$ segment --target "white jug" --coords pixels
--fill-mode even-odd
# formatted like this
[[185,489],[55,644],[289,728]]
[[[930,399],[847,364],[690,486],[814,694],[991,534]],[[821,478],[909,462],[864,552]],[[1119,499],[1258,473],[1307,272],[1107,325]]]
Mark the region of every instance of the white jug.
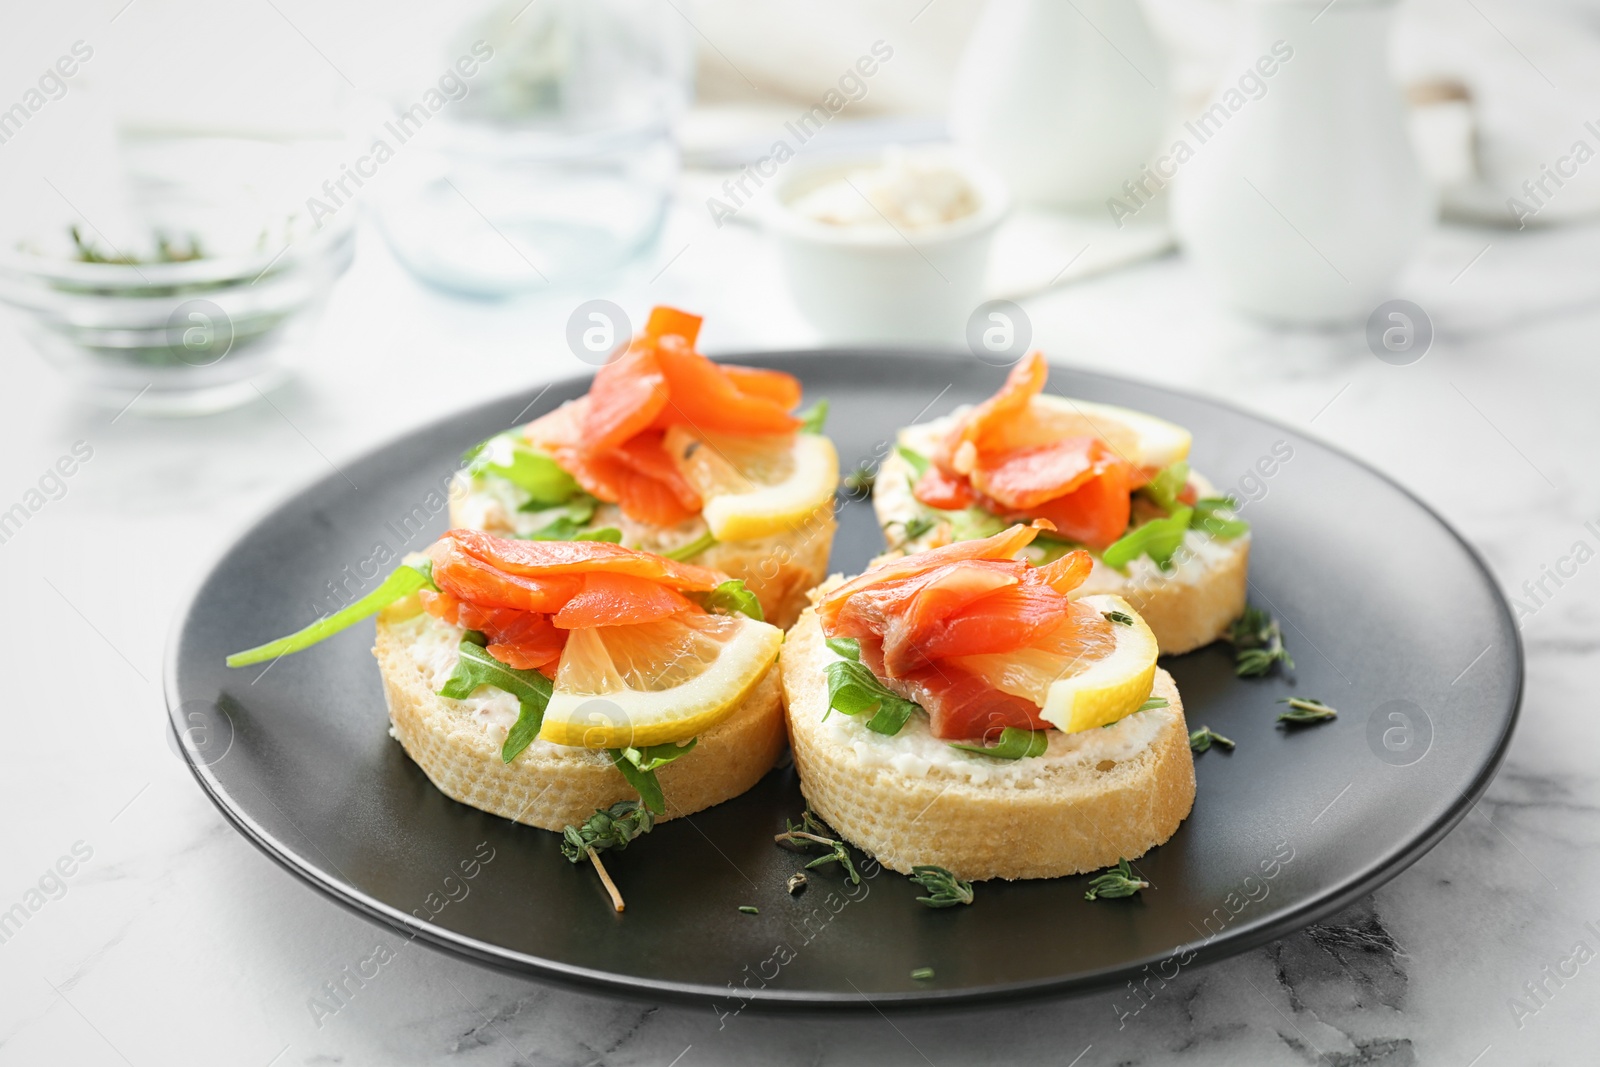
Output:
[[1169,104],[1166,62],[1134,0],[991,0],[960,61],[951,96],[950,128],[953,139],[1006,180],[1017,202],[1104,212],[1104,200],[1138,175],[1160,139]]
[[1181,128],[1191,155],[1174,164],[1173,218],[1185,251],[1227,303],[1261,318],[1294,325],[1336,325],[1362,320],[1391,293],[1388,288],[1412,254],[1436,210],[1414,155],[1401,99],[1388,71],[1387,44],[1395,0],[1246,0],[1246,31],[1211,107]]

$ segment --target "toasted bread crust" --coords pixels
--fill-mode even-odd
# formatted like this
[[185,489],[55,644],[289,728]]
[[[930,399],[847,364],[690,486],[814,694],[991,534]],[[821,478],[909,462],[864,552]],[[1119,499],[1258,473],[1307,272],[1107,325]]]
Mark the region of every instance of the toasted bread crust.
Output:
[[905,874],[921,863],[942,866],[969,880],[1055,877],[1097,870],[1137,856],[1170,838],[1192,807],[1196,779],[1177,687],[1165,671],[1157,671],[1155,694],[1169,700],[1164,719],[1156,738],[1134,757],[1105,768],[1084,765],[1044,775],[1042,783],[1023,788],[997,781],[980,785],[934,768],[922,776],[901,773],[883,764],[863,765],[852,748],[836,741],[821,726],[827,703],[826,665],[829,659],[815,612],[808,610],[788,636],[781,657],[786,708],[794,759],[808,803],[830,825],[885,866]]
[[[405,637],[380,617],[375,648],[395,737],[438,789],[451,798],[484,811],[555,832],[585,820],[597,809],[638,796],[604,755],[582,749],[543,745],[530,746],[508,765],[500,759],[500,740],[491,737],[459,702],[439,696],[431,686],[428,670],[416,660]],[[774,665],[730,717],[700,736],[696,749],[657,771],[667,805],[665,819],[690,814],[744,793],[770,769],[783,748],[784,736],[778,666]]]

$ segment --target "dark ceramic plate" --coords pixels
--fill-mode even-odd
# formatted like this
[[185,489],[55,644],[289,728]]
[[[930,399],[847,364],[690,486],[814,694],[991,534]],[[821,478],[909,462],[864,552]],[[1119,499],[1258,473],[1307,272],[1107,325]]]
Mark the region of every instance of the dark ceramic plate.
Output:
[[[1134,899],[1085,901],[1086,877],[979,886],[975,905],[934,911],[917,903],[918,887],[886,870],[850,888],[833,869],[812,873],[810,889],[792,898],[783,884],[801,863],[771,840],[803,806],[793,769],[777,769],[745,796],[658,830],[607,863],[629,902],[624,916],[613,913],[592,870],[565,862],[555,835],[492,817],[443,797],[391,739],[367,623],[268,669],[227,670],[223,655],[299,627],[328,608],[330,582],[367,589],[384,559],[424,545],[447,526],[440,491],[463,449],[495,430],[585,392],[583,380],[464,411],[382,447],[295,495],[248,531],[209,572],[175,631],[166,680],[172,718],[201,787],[244,835],[299,878],[358,912],[464,956],[510,970],[652,998],[714,998],[719,1012],[754,1006],[897,1006],[984,1000],[1170,978],[1180,967],[1244,950],[1325,916],[1398,874],[1458,822],[1487,786],[1508,744],[1521,695],[1521,645],[1508,608],[1473,549],[1423,504],[1374,470],[1286,428],[1204,399],[1088,372],[1056,367],[1052,390],[1155,412],[1194,430],[1193,465],[1240,498],[1254,529],[1250,597],[1280,618],[1296,665],[1291,678],[1236,679],[1226,644],[1170,660],[1192,726],[1209,725],[1238,743],[1197,756],[1198,794],[1193,813],[1171,840],[1137,861],[1152,887]],[[987,396],[1004,374],[966,357],[837,351],[753,356],[744,361],[797,373],[810,397],[832,400],[829,428],[847,470],[882,455],[895,428]],[[855,573],[883,546],[867,503],[844,506],[832,568]],[[1281,696],[1314,695],[1339,709],[1337,721],[1291,730],[1275,725]],[[928,966],[936,977],[914,982],[911,971]]]

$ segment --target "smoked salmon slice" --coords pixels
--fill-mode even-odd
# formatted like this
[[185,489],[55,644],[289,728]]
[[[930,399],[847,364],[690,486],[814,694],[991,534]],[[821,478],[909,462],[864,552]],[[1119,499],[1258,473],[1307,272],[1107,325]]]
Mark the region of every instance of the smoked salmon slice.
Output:
[[704,609],[683,595],[683,591],[708,591],[728,579],[719,572],[604,542],[525,541],[502,539],[474,530],[452,530],[429,548],[432,578],[439,591],[423,590],[418,594],[427,613],[488,637],[487,652],[514,669],[537,669],[553,677],[571,630],[655,622],[682,612],[701,614]]
[[661,305],[653,310],[644,331],[621,356],[599,369],[588,394],[530,423],[524,432],[531,443],[548,452],[590,495],[615,504],[631,519],[657,526],[673,526],[699,513],[704,503],[660,444],[665,431],[680,425],[701,434],[778,435],[795,433],[801,421],[790,413],[801,401],[801,385],[794,376],[766,369],[718,365],[694,350],[701,318]]
[[977,504],[1005,519],[1043,518],[1052,522],[1062,536],[1100,550],[1123,536],[1131,515],[1130,493],[1149,477],[1117,455],[1106,441],[1079,433],[1064,436],[1054,420],[1030,407],[1045,385],[1048,367],[1041,353],[1033,352],[1014,368],[999,391],[964,416],[936,449],[932,464],[913,486],[913,496],[929,507],[951,511]]
[[[445,551],[458,550],[506,576],[534,579],[550,579],[599,572],[634,575],[677,590],[710,591],[728,578],[716,570],[674,560],[607,542],[585,541],[536,541],[504,539],[476,530],[454,529],[444,534],[438,545],[446,546]],[[436,574],[439,556],[434,556]]]
[[960,542],[880,566],[827,594],[816,607],[826,636],[855,638],[860,644],[862,661],[890,689],[920,703],[929,714],[932,736],[946,739],[984,737],[1006,726],[1043,729],[1036,704],[997,688],[993,680],[959,662],[963,657],[1001,655],[1032,649],[1047,649],[1061,660],[1103,651],[1099,642],[1109,625],[1090,609],[1072,603],[1070,595],[1092,570],[1092,558],[1082,550],[1069,553],[1045,567],[1034,567],[1014,557],[1039,533],[1035,527],[1017,525],[990,538]]

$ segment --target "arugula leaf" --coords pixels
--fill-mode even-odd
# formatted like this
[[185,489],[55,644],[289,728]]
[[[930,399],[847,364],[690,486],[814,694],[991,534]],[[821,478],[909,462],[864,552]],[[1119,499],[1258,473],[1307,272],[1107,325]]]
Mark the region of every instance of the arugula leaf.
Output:
[[743,580],[731,579],[720,584],[711,591],[701,592],[687,591],[683,594],[710,612],[727,615],[741,613],[757,621],[764,621],[764,615],[758,597],[746,587]]
[[1014,760],[1042,755],[1048,750],[1048,736],[1046,730],[1035,731],[1012,727],[1004,727],[997,745],[991,746],[951,743],[949,747],[999,759]]
[[580,522],[575,521],[565,516],[560,516],[545,526],[526,535],[517,535],[518,539],[541,541],[587,541],[620,543],[622,532],[614,527],[590,529]]
[[[947,869],[931,865],[918,865],[913,867],[909,879],[928,891],[929,895],[916,897],[917,901],[931,908],[941,908],[959,905],[970,905],[975,897],[971,882],[960,879]],[[933,976],[930,969],[927,976]]]
[[1230,496],[1203,498],[1196,502],[1191,526],[1220,539],[1228,540],[1242,535],[1250,530],[1250,524],[1236,517],[1227,517],[1217,513],[1222,511],[1233,512],[1238,506],[1237,502]]
[[478,688],[485,685],[502,690],[517,698],[520,708],[519,717],[508,733],[502,747],[501,758],[507,764],[537,738],[552,690],[552,682],[538,671],[511,668],[493,657],[480,645],[464,639],[458,647],[459,659],[453,672],[439,694],[452,699],[467,699]]
[[383,582],[369,593],[331,615],[321,619],[294,633],[259,646],[229,655],[225,660],[227,667],[239,667],[261,662],[303,650],[373,615],[393,603],[421,589],[437,590],[431,579],[431,560],[425,568],[401,565],[388,575]]
[[1190,468],[1186,461],[1180,460],[1159,471],[1142,489],[1148,497],[1170,515],[1178,506],[1178,496],[1187,484]]
[[820,400],[813,406],[796,414],[801,420],[801,424],[798,428],[799,432],[814,434],[822,434],[829,411],[829,401],[825,398]]
[[930,464],[929,459],[902,444],[897,443],[895,447],[896,454],[912,468],[916,479],[920,479],[926,472]]
[[547,506],[563,503],[581,491],[579,485],[554,459],[506,433],[489,439],[474,451],[466,469],[469,476],[489,475],[509,481],[528,492],[534,500]]
[[677,561],[688,561],[718,543],[716,539],[709,531],[693,541],[673,550],[659,553],[663,557]]
[[1140,556],[1149,555],[1163,571],[1170,568],[1172,557],[1181,545],[1194,510],[1180,505],[1168,517],[1150,520],[1135,528],[1103,551],[1102,559],[1109,566],[1121,570]]
[[553,517],[564,517],[578,523],[590,522],[601,501],[586,493],[580,493],[563,503],[554,505],[537,500],[530,500],[518,507],[518,512],[541,512],[552,513]]
[[918,704],[900,697],[886,688],[868,668],[856,660],[840,660],[829,664],[826,669],[829,687],[829,709],[824,718],[834,709],[853,716],[867,712],[875,713],[865,724],[869,730],[888,735],[895,735],[902,729],[914,710],[921,710]]
[[693,739],[681,746],[670,743],[640,748],[607,749],[614,765],[633,788],[638,792],[645,807],[651,812],[658,815],[665,814],[665,800],[655,771],[691,751],[697,745],[697,739]]
[[850,638],[828,638],[825,642],[827,647],[841,657],[848,660],[859,662],[860,658],[860,648],[858,639]]
[[638,837],[651,831],[655,822],[651,812],[635,801],[623,800],[606,809],[599,809],[580,827],[568,825],[563,830],[562,854],[573,864],[579,864],[591,849],[596,853],[612,849],[621,850]]
[[925,516],[916,516],[908,520],[898,521],[890,525],[901,525],[903,536],[906,541],[914,541],[930,531],[937,525],[936,521]]

